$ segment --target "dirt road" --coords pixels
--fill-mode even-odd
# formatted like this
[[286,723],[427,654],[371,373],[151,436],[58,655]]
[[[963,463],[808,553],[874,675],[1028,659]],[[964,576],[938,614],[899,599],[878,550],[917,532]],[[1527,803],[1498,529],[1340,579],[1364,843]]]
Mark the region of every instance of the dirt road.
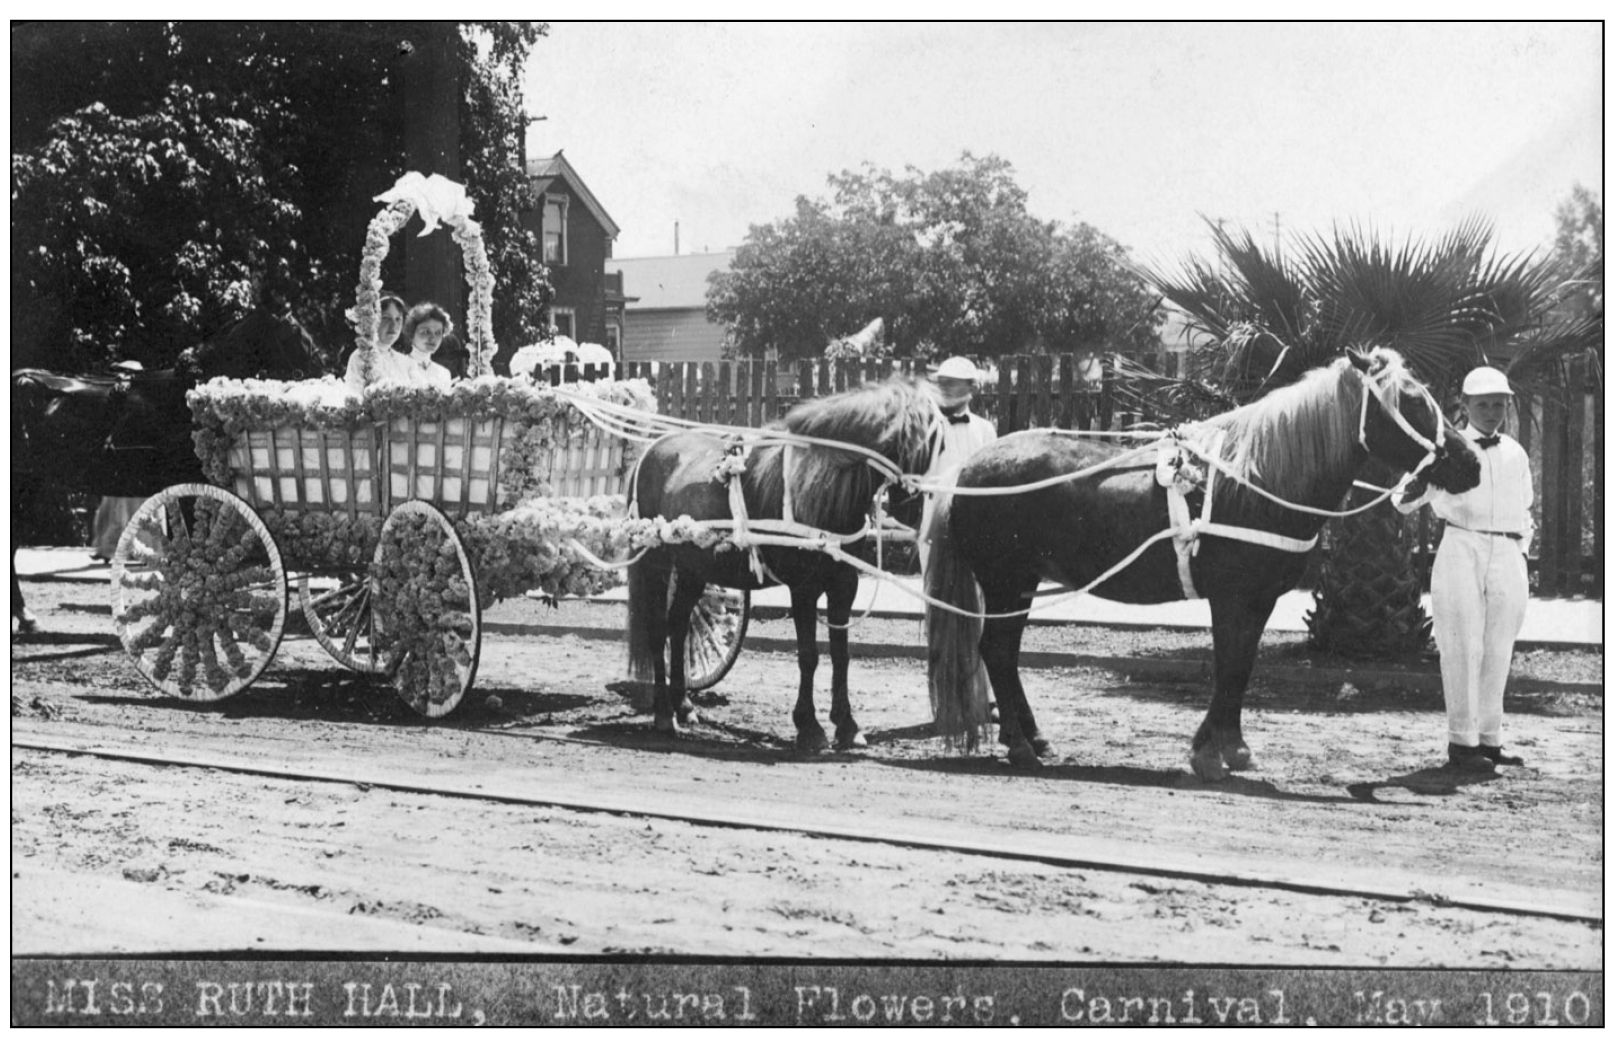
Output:
[[[153,699],[114,646],[99,587],[40,583],[28,589],[51,634],[12,647],[12,938],[14,955],[293,950],[683,954],[710,956],[1221,963],[1247,965],[1599,969],[1601,962],[1602,807],[1601,707],[1592,695],[1522,695],[1511,700],[1511,739],[1531,764],[1490,780],[1461,781],[1438,770],[1444,730],[1438,696],[1271,686],[1263,675],[1251,694],[1246,730],[1258,768],[1218,784],[1197,783],[1184,762],[1206,698],[1202,687],[1135,683],[1109,672],[1072,669],[1028,673],[1029,698],[1060,755],[1038,775],[1016,774],[989,754],[953,754],[932,738],[920,662],[864,659],[854,668],[854,706],[871,743],[864,751],[803,757],[792,750],[793,657],[752,651],[702,704],[705,721],[680,739],[657,735],[616,683],[622,654],[617,644],[573,638],[487,638],[477,685],[459,713],[436,725],[419,721],[382,683],[342,672],[308,639],[289,640],[255,687],[217,706]],[[756,635],[788,636],[786,621],[756,626]]]

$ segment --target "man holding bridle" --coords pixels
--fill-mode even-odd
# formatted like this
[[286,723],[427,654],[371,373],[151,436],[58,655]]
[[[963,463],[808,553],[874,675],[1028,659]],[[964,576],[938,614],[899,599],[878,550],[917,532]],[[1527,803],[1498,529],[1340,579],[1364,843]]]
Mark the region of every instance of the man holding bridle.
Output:
[[1462,385],[1462,401],[1469,423],[1464,435],[1481,461],[1481,484],[1457,495],[1411,478],[1395,504],[1400,513],[1411,513],[1427,503],[1446,526],[1435,558],[1431,582],[1434,636],[1439,651],[1448,722],[1448,768],[1474,773],[1493,773],[1497,765],[1520,766],[1524,759],[1503,752],[1501,728],[1504,692],[1516,639],[1526,612],[1528,597],[1527,555],[1532,533],[1533,484],[1527,454],[1515,440],[1502,433],[1512,395],[1506,376],[1495,368],[1481,366],[1468,373]]

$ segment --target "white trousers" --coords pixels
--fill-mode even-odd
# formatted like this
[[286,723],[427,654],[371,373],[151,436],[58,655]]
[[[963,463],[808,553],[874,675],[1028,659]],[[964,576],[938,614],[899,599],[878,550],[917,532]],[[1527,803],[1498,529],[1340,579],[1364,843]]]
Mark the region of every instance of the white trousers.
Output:
[[1437,553],[1432,576],[1433,633],[1439,652],[1448,719],[1449,742],[1466,746],[1500,746],[1504,693],[1514,646],[1526,612],[1528,597],[1527,565],[1518,542],[1499,536],[1482,534],[1448,526]]

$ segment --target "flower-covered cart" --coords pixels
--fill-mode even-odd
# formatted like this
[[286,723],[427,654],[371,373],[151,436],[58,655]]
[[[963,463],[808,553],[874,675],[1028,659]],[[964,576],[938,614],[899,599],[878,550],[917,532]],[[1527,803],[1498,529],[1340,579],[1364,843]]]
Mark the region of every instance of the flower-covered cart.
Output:
[[[245,689],[267,668],[284,635],[292,589],[309,632],[334,659],[352,670],[385,675],[413,710],[432,718],[457,707],[477,675],[485,604],[535,591],[554,597],[598,594],[619,581],[619,571],[602,565],[659,541],[662,520],[627,518],[623,488],[641,447],[596,425],[563,395],[528,381],[491,375],[490,275],[481,235],[459,186],[413,175],[402,179],[369,229],[354,320],[367,386],[359,395],[334,378],[298,382],[213,380],[189,394],[196,449],[210,483],[173,485],[145,502],[123,532],[112,562],[114,623],[137,670],[162,693],[197,701],[216,701]],[[470,378],[449,389],[371,382],[381,290],[380,265],[391,237],[416,212],[430,229],[444,221],[463,250],[469,285]],[[749,615],[747,595],[713,589],[696,608],[688,671],[695,690],[718,682],[739,654]],[[571,391],[617,408],[654,411],[653,397],[644,381],[582,383]]]

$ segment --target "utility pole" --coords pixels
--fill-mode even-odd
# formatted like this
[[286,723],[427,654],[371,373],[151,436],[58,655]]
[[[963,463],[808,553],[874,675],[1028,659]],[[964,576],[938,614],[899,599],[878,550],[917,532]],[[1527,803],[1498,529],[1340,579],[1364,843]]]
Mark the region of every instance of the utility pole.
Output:
[[1273,210],[1273,224],[1274,252],[1281,256],[1281,215],[1279,211]]

